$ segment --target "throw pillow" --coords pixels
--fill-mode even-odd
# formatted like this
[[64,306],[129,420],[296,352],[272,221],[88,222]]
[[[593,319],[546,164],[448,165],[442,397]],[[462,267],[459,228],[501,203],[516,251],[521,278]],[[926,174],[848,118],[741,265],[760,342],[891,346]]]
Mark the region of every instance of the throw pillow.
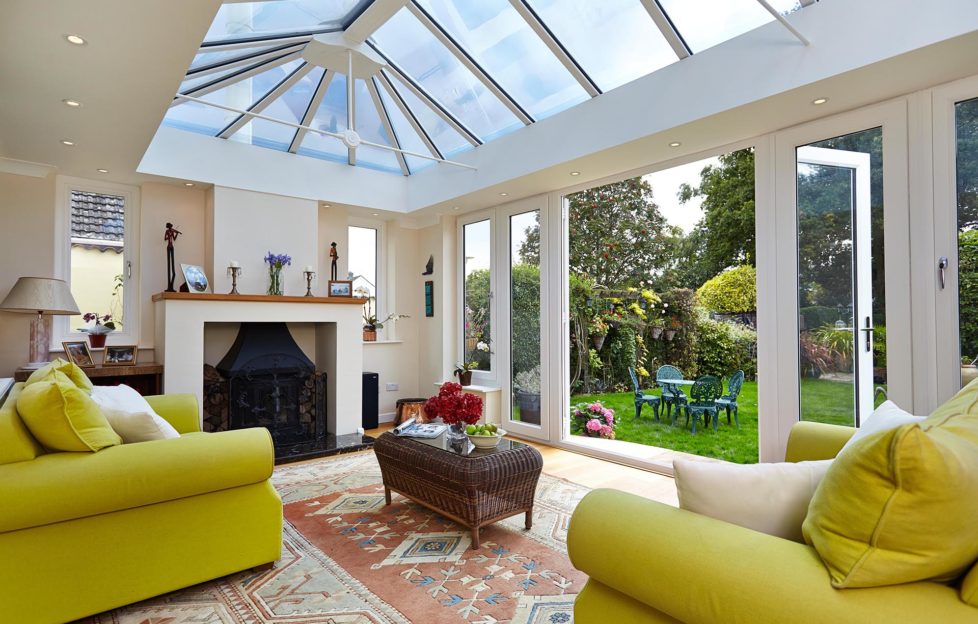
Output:
[[24,387],[17,399],[17,410],[22,419],[35,438],[44,446],[52,450],[81,452],[94,451],[121,443],[121,439],[112,429],[91,397],[60,372],[54,372],[51,379],[34,383]]
[[913,415],[900,408],[889,399],[878,407],[861,425],[840,451],[840,455],[860,440],[880,431],[894,428],[906,424],[923,421],[926,417]]
[[25,386],[28,386],[39,381],[48,380],[53,372],[57,371],[65,375],[79,388],[87,393],[91,393],[93,385],[88,377],[81,368],[76,365],[61,358],[58,358],[53,361],[39,368],[32,373],[25,382]]
[[92,399],[99,407],[113,430],[120,435],[124,443],[130,443],[181,437],[178,432],[164,419],[157,414],[143,397],[134,389],[126,385],[117,386],[98,386],[93,389]]
[[964,579],[961,587],[960,594],[962,600],[971,606],[978,607],[978,562],[976,562]]
[[802,524],[808,511],[809,502],[832,460],[808,461],[793,463],[764,463],[749,465],[676,459],[673,463],[680,508],[685,509],[757,531],[803,543]]
[[829,571],[833,586],[838,588],[879,586],[929,580],[944,582],[958,578],[978,557],[978,498],[978,415],[956,414],[905,425],[868,436],[837,457],[817,489],[802,528],[806,542],[813,545]]

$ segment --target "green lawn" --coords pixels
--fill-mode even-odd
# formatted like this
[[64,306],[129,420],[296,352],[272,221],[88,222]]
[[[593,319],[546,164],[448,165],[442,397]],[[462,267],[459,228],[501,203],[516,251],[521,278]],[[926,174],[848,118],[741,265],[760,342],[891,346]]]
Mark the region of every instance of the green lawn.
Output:
[[[660,423],[655,423],[652,409],[647,405],[643,407],[641,420],[636,420],[633,396],[632,392],[591,395],[577,395],[571,398],[573,403],[599,401],[616,411],[616,439],[685,452],[740,463],[753,463],[758,461],[757,382],[747,381],[744,385],[738,401],[740,429],[726,423],[726,417],[722,412],[718,431],[714,433],[713,428],[699,429],[694,436],[688,427],[684,427],[685,416],[679,417],[674,428],[662,412]],[[801,391],[805,408],[805,419],[834,424],[851,425],[853,420],[852,388],[850,384],[817,379],[806,379],[801,381]]]

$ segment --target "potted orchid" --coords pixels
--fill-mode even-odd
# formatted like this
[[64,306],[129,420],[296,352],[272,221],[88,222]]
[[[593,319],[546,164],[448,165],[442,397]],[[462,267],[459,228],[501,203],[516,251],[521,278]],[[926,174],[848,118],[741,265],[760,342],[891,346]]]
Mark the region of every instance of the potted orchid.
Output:
[[479,365],[478,361],[471,361],[458,364],[452,374],[457,377],[461,386],[467,386],[471,385],[472,379],[472,371],[478,369]]
[[80,328],[79,331],[88,334],[90,343],[93,348],[100,348],[105,346],[106,339],[108,334],[117,329],[117,324],[121,324],[121,322],[114,321],[111,314],[101,315],[97,313],[90,312],[83,315],[82,319],[86,322],[94,324],[84,328]]
[[616,422],[613,410],[604,406],[599,400],[591,403],[579,403],[572,408],[572,433],[584,435],[590,437],[596,437],[611,439],[615,438],[614,428]]
[[282,296],[284,292],[281,274],[283,268],[287,265],[291,265],[292,261],[291,255],[283,254],[274,254],[269,251],[263,261],[269,265],[269,285],[267,291],[267,295]]

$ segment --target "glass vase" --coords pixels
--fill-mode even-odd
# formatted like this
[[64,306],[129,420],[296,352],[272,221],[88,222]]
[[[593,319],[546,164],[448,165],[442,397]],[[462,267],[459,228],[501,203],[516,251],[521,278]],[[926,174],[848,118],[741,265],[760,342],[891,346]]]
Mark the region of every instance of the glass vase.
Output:
[[271,265],[269,267],[269,283],[267,291],[267,295],[277,296],[281,296],[284,294],[282,277],[282,268],[284,267]]
[[449,426],[448,435],[449,439],[459,440],[462,439],[467,439],[466,429],[466,425],[463,421],[458,423],[454,423]]

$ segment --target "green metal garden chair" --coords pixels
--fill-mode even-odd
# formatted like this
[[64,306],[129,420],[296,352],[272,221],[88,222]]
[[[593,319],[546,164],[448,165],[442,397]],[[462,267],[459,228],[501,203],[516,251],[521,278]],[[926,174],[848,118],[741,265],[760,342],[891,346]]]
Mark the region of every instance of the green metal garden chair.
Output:
[[731,411],[737,427],[739,430],[738,407],[737,400],[743,386],[745,374],[742,370],[738,370],[728,379],[727,386],[728,390],[726,394],[717,399],[716,403],[718,408],[725,408],[729,425],[731,421]]
[[716,402],[722,392],[722,383],[720,379],[714,376],[704,376],[697,379],[691,388],[689,398],[685,406],[686,424],[692,419],[692,433],[695,434],[697,430],[697,422],[702,415],[706,427],[713,421],[714,431],[717,427],[717,421],[718,407]]
[[645,404],[652,406],[656,423],[660,420],[659,416],[660,398],[659,396],[648,394],[644,394],[640,388],[638,380],[634,369],[630,367],[628,370],[634,387],[634,398],[636,414],[636,419],[640,418],[642,406]]
[[662,388],[661,399],[662,403],[666,410],[666,416],[671,417],[671,423],[674,425],[680,409],[687,403],[687,397],[677,384],[670,384],[665,380],[674,379],[681,380],[684,378],[682,373],[677,367],[670,365],[663,365],[656,371],[656,381]]

